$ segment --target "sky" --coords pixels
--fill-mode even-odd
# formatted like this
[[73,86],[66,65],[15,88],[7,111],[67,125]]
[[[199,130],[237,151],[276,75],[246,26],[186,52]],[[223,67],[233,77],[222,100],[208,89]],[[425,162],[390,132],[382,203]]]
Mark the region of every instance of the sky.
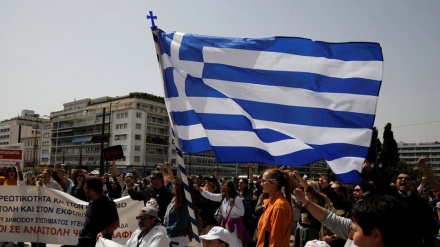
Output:
[[131,92],[143,92],[160,96],[164,96],[161,78],[150,27],[151,23],[146,17],[151,10],[157,16],[156,25],[166,32],[175,31],[214,36],[257,38],[276,36],[300,37],[329,42],[342,42],[361,41],[381,43],[384,59],[384,74],[378,101],[375,124],[381,141],[385,124],[392,123],[395,141],[416,143],[440,141],[440,52],[440,0],[413,1],[409,0],[333,0],[329,1],[309,0],[219,0],[215,1],[203,0],[91,0],[1,0],[0,5],[0,84],[2,89],[0,95],[0,120],[8,119],[19,115],[23,109],[33,110],[42,116],[63,109],[63,103],[86,98],[113,97],[127,95]]

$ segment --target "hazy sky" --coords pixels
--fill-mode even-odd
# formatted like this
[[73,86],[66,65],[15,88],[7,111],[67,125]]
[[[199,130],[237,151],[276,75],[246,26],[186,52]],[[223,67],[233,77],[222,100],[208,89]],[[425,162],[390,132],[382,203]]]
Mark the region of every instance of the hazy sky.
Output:
[[330,42],[367,41],[381,43],[384,55],[384,76],[378,104],[375,126],[381,130],[388,122],[392,123],[395,140],[407,142],[425,142],[440,141],[440,46],[440,0],[415,1],[411,0],[333,0],[329,1],[307,0],[215,0],[127,0],[0,0],[0,77],[1,93],[0,121],[19,115],[22,109],[30,109],[41,115],[48,115],[52,112],[62,110],[64,103],[78,99],[126,95],[131,92],[143,92],[163,96],[163,89],[150,28],[150,21],[145,17],[151,9],[158,18],[155,23],[166,32],[176,31],[207,35],[257,38],[273,36],[286,36],[301,37]]

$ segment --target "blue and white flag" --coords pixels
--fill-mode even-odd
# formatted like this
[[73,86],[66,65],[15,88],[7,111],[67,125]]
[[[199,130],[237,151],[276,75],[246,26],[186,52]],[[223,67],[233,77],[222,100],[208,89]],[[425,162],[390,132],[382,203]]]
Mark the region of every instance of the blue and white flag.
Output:
[[158,29],[153,32],[164,82],[166,106],[170,116],[175,134],[184,152],[195,153],[212,150],[218,161],[223,163],[252,162],[290,166],[303,166],[319,160],[326,161],[341,183],[358,183],[361,169],[370,145],[377,101],[382,79],[383,57],[379,43],[358,42],[344,43],[329,43],[289,37],[274,37],[257,39],[213,37],[176,32],[166,33]]

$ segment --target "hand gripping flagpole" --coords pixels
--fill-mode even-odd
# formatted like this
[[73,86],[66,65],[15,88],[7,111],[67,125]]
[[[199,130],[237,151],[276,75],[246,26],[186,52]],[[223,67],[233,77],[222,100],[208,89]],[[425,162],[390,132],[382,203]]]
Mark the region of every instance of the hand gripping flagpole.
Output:
[[[185,196],[187,201],[188,210],[189,214],[194,238],[197,242],[199,247],[201,246],[195,213],[194,210],[194,206],[192,202],[192,197],[190,192],[191,188],[188,181],[188,178],[184,162],[183,155],[178,138],[177,139],[175,135],[176,131],[173,127],[173,137],[177,155],[177,160],[181,174],[184,185]],[[163,72],[161,60],[161,55],[159,43],[158,31],[157,27],[153,21],[158,17],[153,15],[152,11],[149,11],[149,16],[148,14],[147,19],[151,19],[152,24],[151,29],[153,34],[153,38],[155,42],[156,51],[161,73],[163,78]],[[168,105],[167,106],[167,110],[171,125],[171,126],[175,127],[174,122],[172,117],[171,117]],[[165,80],[162,81],[165,83]]]

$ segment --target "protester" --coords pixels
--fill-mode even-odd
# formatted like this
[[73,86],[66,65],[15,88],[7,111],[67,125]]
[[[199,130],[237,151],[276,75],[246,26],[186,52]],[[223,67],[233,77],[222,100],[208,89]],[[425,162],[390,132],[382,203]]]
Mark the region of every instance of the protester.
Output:
[[136,218],[138,221],[138,225],[139,229],[135,230],[126,244],[126,247],[166,247],[170,246],[170,242],[167,235],[166,230],[160,223],[161,219],[158,217],[158,213],[157,202],[147,204],[147,206],[142,208],[140,212]]
[[101,237],[106,238],[111,240],[114,229],[115,231],[119,226],[119,218],[115,202],[110,198],[103,194],[103,180],[99,177],[89,177],[85,179],[85,184],[83,188],[87,196],[91,199],[87,208],[85,220],[83,228],[80,233],[77,246],[84,247],[90,247],[95,246],[97,239]]
[[110,181],[110,174],[106,173],[105,175],[104,173],[105,183],[107,188],[108,194],[107,194],[110,198],[115,199],[117,199],[121,197],[122,192],[122,188],[118,181],[117,180],[116,176],[112,176],[112,181]]
[[[6,178],[3,185],[6,186],[13,186],[22,185],[23,178],[23,175],[21,171],[20,163],[16,162],[14,167],[8,167],[6,171]],[[15,244],[11,242],[9,243],[4,242],[0,242],[0,246],[7,246],[5,247],[11,246],[15,246]],[[16,246],[20,247],[24,246],[24,242],[19,242]]]
[[6,186],[11,185],[15,185],[16,187],[18,180],[18,174],[15,168],[16,167],[11,166],[6,169],[6,179],[4,181],[3,185]]
[[85,192],[83,188],[84,188],[85,182],[85,175],[81,172],[83,171],[77,170],[73,180],[74,184],[73,189],[72,187],[71,192],[70,194],[76,198],[85,201],[87,201],[87,197]]
[[158,215],[160,219],[163,219],[167,208],[172,198],[171,194],[169,192],[164,185],[164,182],[162,173],[158,171],[153,171],[150,176],[150,188],[140,191],[136,191],[130,186],[131,182],[127,186],[128,192],[130,196],[133,200],[144,201],[144,204],[152,198],[156,198],[159,207],[158,210],[159,210]]
[[[258,247],[269,246],[286,247],[290,247],[290,240],[292,221],[293,221],[292,210],[290,199],[291,190],[290,187],[289,174],[278,169],[269,169],[264,172],[261,181],[263,193],[268,193],[269,198],[265,204],[266,208],[263,214],[260,218],[257,229],[258,233],[257,238],[258,239],[257,244]],[[289,195],[288,198],[284,197],[281,190],[284,186],[285,195]]]
[[243,221],[246,229],[248,233],[252,236],[253,236],[255,230],[253,222],[253,217],[252,217],[254,210],[255,207],[253,201],[253,194],[251,190],[249,189],[248,185],[248,179],[241,178],[238,182],[238,187],[239,197],[242,198],[244,207],[245,209],[245,213],[243,217]]
[[307,208],[312,215],[339,236],[347,240],[344,247],[370,247],[379,246],[383,247],[400,246],[410,247],[419,246],[423,246],[422,241],[418,236],[413,234],[413,228],[409,227],[399,227],[402,226],[413,226],[415,222],[413,218],[409,217],[410,209],[400,202],[395,196],[385,195],[380,195],[371,193],[353,206],[351,213],[352,219],[339,216],[320,206],[311,201],[307,200],[302,189],[295,189],[294,193],[297,197]]
[[[196,177],[193,188],[195,188],[194,191],[195,197],[197,201],[198,207],[200,210],[199,214],[203,221],[202,228],[199,234],[207,234],[214,226],[218,226],[219,224],[214,217],[215,213],[221,204],[221,202],[214,201],[206,198],[201,195],[199,190],[199,186],[203,184],[203,179],[199,179]],[[220,193],[220,189],[219,184],[217,180],[214,176],[210,176],[205,178],[206,183],[204,185],[203,190],[206,190],[211,193],[218,194]]]
[[170,247],[184,247],[188,245],[190,241],[188,235],[189,215],[185,197],[183,183],[181,179],[177,178],[173,180],[173,197],[167,208],[163,221],[166,228],[167,234],[170,240]]
[[203,247],[238,247],[238,241],[236,235],[230,232],[224,228],[223,227],[215,226],[208,233],[204,235],[199,236],[201,237],[199,238],[203,240]]
[[2,166],[0,166],[0,186],[3,185],[5,178],[6,180],[5,175],[5,168]]
[[67,176],[66,173],[65,169],[60,167],[63,166],[64,168],[64,164],[56,164],[54,167],[54,172],[52,172],[52,178],[60,185],[64,192],[65,192],[68,194],[70,194],[72,189],[74,186],[74,181]]
[[52,178],[52,173],[50,169],[44,169],[42,173],[41,174],[41,179],[37,181],[37,185],[40,186],[44,187],[58,190],[63,191],[62,187]]
[[239,239],[239,246],[246,246],[252,239],[248,232],[246,230],[243,223],[242,217],[245,212],[244,206],[242,200],[239,196],[234,183],[233,180],[225,180],[222,185],[221,194],[217,194],[209,192],[200,188],[196,186],[195,188],[200,190],[202,196],[213,201],[222,202],[220,207],[223,218],[221,225],[225,227],[228,231],[232,232],[236,232],[236,234]]

